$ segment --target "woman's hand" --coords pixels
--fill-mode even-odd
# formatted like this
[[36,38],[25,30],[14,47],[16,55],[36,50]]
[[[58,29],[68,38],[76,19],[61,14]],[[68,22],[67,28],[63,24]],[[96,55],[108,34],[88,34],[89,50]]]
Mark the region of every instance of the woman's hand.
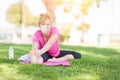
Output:
[[30,57],[33,56],[35,56],[35,52],[33,50],[29,52]]
[[29,53],[30,56],[34,56],[38,53],[36,53],[37,49],[33,48]]
[[42,54],[41,50],[36,50],[35,53],[37,57],[40,57]]
[[34,49],[29,52],[30,56],[35,56],[40,57],[41,55],[41,50],[38,50]]

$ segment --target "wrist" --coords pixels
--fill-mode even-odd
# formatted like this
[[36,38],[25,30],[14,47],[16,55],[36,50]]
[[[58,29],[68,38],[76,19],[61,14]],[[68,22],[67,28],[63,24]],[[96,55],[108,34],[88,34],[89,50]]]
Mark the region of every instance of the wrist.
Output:
[[40,50],[39,49],[38,54],[41,56],[42,55],[42,51]]

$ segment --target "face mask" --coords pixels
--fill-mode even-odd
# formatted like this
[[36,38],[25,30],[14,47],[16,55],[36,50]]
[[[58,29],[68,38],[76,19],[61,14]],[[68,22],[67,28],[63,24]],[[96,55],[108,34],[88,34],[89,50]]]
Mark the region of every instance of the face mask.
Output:
[[45,33],[49,32],[49,28],[45,26],[41,26],[41,30],[44,34]]

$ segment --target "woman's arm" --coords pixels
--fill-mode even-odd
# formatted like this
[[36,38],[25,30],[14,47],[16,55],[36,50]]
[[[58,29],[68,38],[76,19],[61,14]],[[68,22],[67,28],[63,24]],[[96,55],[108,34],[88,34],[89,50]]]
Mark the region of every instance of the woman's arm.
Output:
[[32,54],[38,50],[38,43],[37,42],[33,42],[31,51],[29,51],[29,53],[32,57]]
[[37,50],[38,48],[39,43],[35,42],[33,42],[32,46],[32,50]]
[[57,39],[59,35],[57,34],[53,34],[48,40],[47,42],[41,50],[39,50],[39,57],[41,55],[50,49],[53,44],[54,44]]

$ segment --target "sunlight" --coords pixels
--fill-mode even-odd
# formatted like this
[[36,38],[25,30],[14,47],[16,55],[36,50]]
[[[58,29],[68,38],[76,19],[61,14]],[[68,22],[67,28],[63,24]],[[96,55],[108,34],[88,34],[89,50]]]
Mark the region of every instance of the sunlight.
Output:
[[0,52],[6,52],[8,50],[0,49]]
[[104,59],[105,58],[106,59],[110,57],[102,55],[96,53],[96,54],[89,52],[90,53],[86,52],[88,53],[84,52],[83,51],[84,54],[90,56],[98,58],[103,58]]
[[[4,80],[9,79],[14,80],[12,79],[17,80],[19,79],[20,80],[26,79],[24,80],[32,80],[30,76],[29,78],[28,75],[23,74],[19,74],[18,69],[17,69],[19,65],[13,64],[1,64],[0,67],[2,69],[1,73],[2,77],[0,75],[0,79]],[[13,69],[13,67],[14,67],[14,68]]]
[[93,76],[89,74],[83,74],[84,78],[87,80],[98,80],[100,78],[97,76]]
[[[50,9],[52,10],[48,10],[49,11],[53,10],[53,15],[55,15],[56,19],[55,27],[60,28],[62,27],[64,30],[68,31],[67,35],[66,36],[64,31],[63,36],[65,38],[63,42],[70,44],[81,45],[82,39],[83,37],[84,41],[84,44],[91,45],[96,45],[102,47],[106,47],[113,44],[120,45],[120,30],[119,32],[120,26],[119,20],[120,16],[119,17],[120,12],[119,7],[120,0],[112,1],[114,0],[100,0],[101,1],[98,3],[95,2],[99,0],[58,0],[58,4],[54,4],[56,2],[51,3],[55,5]],[[0,42],[5,43],[10,43],[10,39],[9,37],[11,36],[12,43],[21,44],[22,44],[21,37],[22,30],[21,29],[21,25],[16,25],[16,22],[20,24],[21,20],[16,20],[19,18],[8,18],[14,20],[10,20],[12,21],[7,20],[7,11],[12,5],[17,3],[21,1],[19,0],[2,0],[0,4],[0,18],[1,16],[0,23]],[[26,7],[28,7],[30,14],[34,15],[35,19],[31,18],[27,18],[30,20],[25,20],[31,22],[31,25],[26,26],[26,31],[25,29],[26,34],[25,43],[29,44],[33,43],[29,40],[32,38],[33,33],[33,29],[36,30],[37,24],[36,24],[38,16],[42,13],[43,13],[47,12],[47,9],[49,9],[45,4],[42,0],[33,0],[27,1],[29,0],[23,0]],[[89,24],[91,28],[87,29],[86,25],[84,25],[85,27],[83,32],[83,28],[81,28],[82,23]],[[19,17],[23,15],[16,13],[18,14],[13,15],[13,17]],[[66,28],[69,23],[70,30],[66,29],[65,26]],[[72,32],[73,27],[74,28],[76,28],[76,31]],[[48,4],[48,7],[52,6],[49,4]],[[115,36],[117,36],[117,40],[116,41]],[[62,30],[58,30],[61,32],[62,32]],[[78,27],[80,27],[79,31],[78,28]],[[76,38],[74,35],[76,35],[77,34]],[[99,8],[97,5],[99,4]],[[101,37],[98,35],[102,35]],[[15,10],[14,10],[14,11],[18,12]],[[29,29],[32,28],[32,30]],[[6,31],[6,32],[3,31],[7,30]],[[14,16],[17,15],[19,16]],[[34,22],[34,26],[33,24]]]
[[86,73],[83,74],[75,75],[68,77],[66,77],[66,79],[73,80],[99,80],[100,79],[98,75],[94,74],[96,75],[84,74]]

